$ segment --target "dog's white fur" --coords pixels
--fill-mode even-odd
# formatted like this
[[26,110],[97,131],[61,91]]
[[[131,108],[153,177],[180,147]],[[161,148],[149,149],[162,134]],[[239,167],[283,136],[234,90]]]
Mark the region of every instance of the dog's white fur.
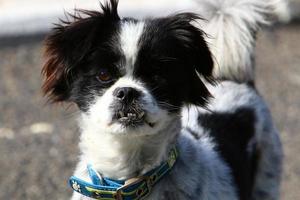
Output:
[[263,25],[269,24],[275,17],[286,21],[290,18],[287,11],[287,3],[283,0],[193,0],[198,3],[198,13],[202,15],[208,21],[201,21],[201,27],[210,36],[206,38],[215,59],[214,76],[218,78],[224,78],[241,82],[252,81],[254,80],[253,58],[255,42],[255,34],[259,29]]
[[135,24],[131,22],[127,23],[124,23],[120,34],[121,46],[123,52],[126,58],[127,63],[126,64],[127,71],[131,73],[126,73],[128,74],[132,74],[133,69],[133,65],[135,61],[136,55],[138,51],[138,42],[142,33],[143,33],[144,23],[142,22],[138,22],[138,24]]
[[[235,188],[232,182],[229,169],[213,148],[214,144],[207,133],[196,121],[198,114],[207,110],[197,107],[183,110],[182,123],[184,127],[189,127],[203,137],[196,141],[186,130],[182,129],[180,116],[167,117],[165,113],[158,108],[153,101],[153,97],[143,87],[142,83],[131,80],[129,75],[115,83],[101,98],[96,98],[87,114],[82,114],[79,120],[82,133],[80,141],[81,154],[79,163],[75,172],[75,176],[89,181],[86,169],[87,164],[91,162],[96,170],[111,178],[120,179],[142,174],[158,165],[162,161],[166,159],[168,151],[176,142],[179,146],[180,158],[173,171],[156,186],[147,199],[156,200],[162,199],[182,200],[186,199],[229,200],[237,199]],[[202,25],[204,29],[210,36],[208,41],[216,62],[214,74],[218,78],[224,78],[235,81],[225,81],[215,87],[207,84],[214,97],[209,108],[213,111],[233,111],[238,108],[245,105],[254,109],[257,120],[254,142],[258,144],[261,154],[253,195],[253,199],[268,200],[274,200],[279,198],[279,184],[281,169],[281,162],[282,152],[278,134],[272,123],[271,117],[265,103],[255,90],[242,83],[254,80],[254,75],[252,59],[255,41],[254,32],[258,30],[260,25],[268,23],[266,16],[272,14],[274,1],[252,0],[199,0],[199,13],[208,19],[207,23]],[[124,129],[116,124],[109,126],[110,115],[109,106],[113,89],[119,86],[129,86],[139,89],[144,92],[144,105],[148,112],[152,112],[150,119],[160,124],[153,131],[144,126],[133,136],[127,137]],[[127,24],[121,32],[120,37],[123,44],[122,48],[130,59],[134,59],[137,49],[137,37],[134,33],[140,34],[143,24],[141,23],[137,25]],[[72,199],[90,199],[75,192]],[[199,185],[202,191],[197,194],[192,193]],[[143,169],[139,174],[135,174],[137,169]],[[130,62],[126,67],[131,68]],[[185,187],[184,191],[178,190]]]

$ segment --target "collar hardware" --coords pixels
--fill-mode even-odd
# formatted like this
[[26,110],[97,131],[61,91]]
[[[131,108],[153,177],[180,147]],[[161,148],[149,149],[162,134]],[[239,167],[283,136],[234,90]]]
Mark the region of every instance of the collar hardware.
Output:
[[92,183],[86,181],[74,176],[70,177],[69,182],[70,185],[73,190],[85,196],[96,199],[107,200],[137,200],[144,199],[151,191],[155,184],[159,182],[164,176],[170,172],[176,162],[178,155],[178,151],[176,147],[175,147],[170,150],[169,154],[168,159],[159,166],[151,170],[143,175],[139,177],[133,178],[126,180],[115,180],[104,177],[93,169],[91,165],[87,165],[88,172]]

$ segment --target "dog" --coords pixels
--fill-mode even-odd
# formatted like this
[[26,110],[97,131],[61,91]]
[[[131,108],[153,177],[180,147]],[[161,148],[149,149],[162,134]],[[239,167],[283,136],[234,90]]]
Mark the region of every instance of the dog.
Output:
[[79,125],[81,132],[79,147],[81,151],[76,169],[69,182],[74,191],[72,200],[83,199],[129,199],[182,200],[186,199],[213,200],[258,199],[263,200],[279,198],[279,191],[282,160],[282,150],[278,132],[274,126],[268,108],[255,88],[253,73],[253,52],[256,32],[260,24],[266,23],[268,14],[272,12],[270,1],[248,0],[200,1],[204,20],[196,14],[185,12],[158,18],[147,18],[143,20],[118,17],[118,0],[110,0],[109,4],[101,4],[101,11],[79,10],[72,18],[57,25],[46,40],[45,47],[46,62],[43,68],[44,81],[43,90],[52,102],[74,102],[80,110]]

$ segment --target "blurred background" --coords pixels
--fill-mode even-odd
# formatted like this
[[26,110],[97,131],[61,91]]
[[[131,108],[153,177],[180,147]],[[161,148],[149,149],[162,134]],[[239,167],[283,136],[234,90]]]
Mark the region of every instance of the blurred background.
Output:
[[[79,133],[76,123],[77,107],[70,105],[63,105],[55,106],[47,104],[46,100],[41,93],[41,77],[43,40],[53,23],[58,22],[58,17],[64,17],[64,11],[71,11],[75,8],[99,8],[98,0],[0,0],[0,199],[28,199],[32,200],[53,199],[68,199],[72,192],[67,185],[67,180],[71,176],[77,161],[78,149],[77,145]],[[281,22],[271,28],[263,29],[258,35],[256,54],[257,67],[256,72],[258,89],[270,106],[275,122],[281,134],[285,155],[284,169],[281,200],[300,200],[300,116],[300,11],[300,0],[290,0],[291,19],[288,24],[284,15]],[[150,15],[165,15],[174,11],[191,10],[190,0],[120,0],[120,12],[122,16],[127,15],[139,17]]]

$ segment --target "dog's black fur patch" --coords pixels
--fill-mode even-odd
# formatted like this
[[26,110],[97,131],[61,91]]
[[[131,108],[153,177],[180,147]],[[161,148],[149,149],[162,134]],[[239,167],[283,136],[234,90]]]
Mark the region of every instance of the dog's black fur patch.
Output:
[[[256,153],[255,144],[249,144],[255,133],[255,123],[256,117],[253,109],[245,107],[243,107],[229,113],[215,112],[211,113],[199,114],[198,123],[203,127],[209,132],[209,134],[214,140],[217,145],[217,150],[223,158],[225,162],[227,162],[231,169],[233,174],[234,180],[237,186],[239,195],[241,200],[246,200],[250,199],[251,194],[253,186],[254,178],[256,167],[256,163],[257,157]],[[254,152],[249,152],[249,145],[253,145]]]
[[203,37],[204,33],[190,23],[200,18],[192,13],[183,13],[164,18],[152,19],[146,21],[145,30],[139,43],[140,49],[137,58],[135,69],[135,76],[147,83],[147,85],[158,100],[175,106],[173,110],[178,111],[182,103],[194,104],[203,106],[207,102],[207,98],[210,94],[200,79],[197,74],[198,73],[208,80],[211,80],[211,76],[213,64],[212,57]]

